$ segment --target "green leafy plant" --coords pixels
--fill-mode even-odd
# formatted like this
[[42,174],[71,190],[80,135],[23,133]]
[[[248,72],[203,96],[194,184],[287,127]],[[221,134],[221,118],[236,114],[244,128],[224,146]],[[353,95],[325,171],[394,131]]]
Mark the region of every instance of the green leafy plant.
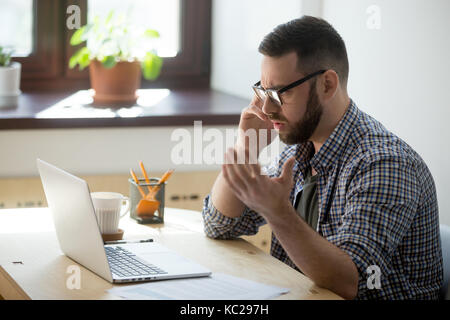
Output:
[[5,47],[0,46],[0,66],[6,67],[4,66],[9,66],[11,62],[11,58],[13,51],[12,49],[9,49]]
[[112,68],[120,61],[139,61],[141,64],[142,72],[145,79],[150,80],[154,80],[159,76],[162,65],[162,58],[158,56],[155,47],[155,40],[160,37],[159,33],[155,30],[151,29],[142,29],[129,23],[124,14],[116,15],[113,10],[102,20],[98,15],[94,18],[92,23],[87,24],[76,31],[72,36],[70,40],[71,45],[76,46],[86,41],[86,45],[75,52],[69,61],[69,67],[73,68],[78,65],[81,71],[88,66],[92,60],[96,59],[100,61],[105,68]]

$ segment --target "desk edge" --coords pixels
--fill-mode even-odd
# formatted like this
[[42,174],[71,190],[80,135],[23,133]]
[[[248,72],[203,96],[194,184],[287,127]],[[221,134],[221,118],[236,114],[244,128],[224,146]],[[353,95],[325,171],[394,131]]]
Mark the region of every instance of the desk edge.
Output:
[[14,280],[4,268],[0,264],[0,295],[6,300],[32,300],[25,292]]

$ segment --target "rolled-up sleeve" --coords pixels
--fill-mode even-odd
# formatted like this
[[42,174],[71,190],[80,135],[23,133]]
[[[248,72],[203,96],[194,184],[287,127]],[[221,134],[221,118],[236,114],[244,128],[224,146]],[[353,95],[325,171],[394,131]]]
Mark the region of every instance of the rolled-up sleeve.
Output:
[[207,236],[216,239],[232,239],[244,235],[253,235],[257,233],[260,226],[266,223],[265,219],[256,212],[246,207],[245,208],[241,216],[234,218],[227,217],[214,207],[209,194],[204,200],[204,204],[202,212],[204,223],[204,231]]
[[[357,298],[365,298],[370,294],[368,286],[368,277],[373,274],[367,270],[372,266],[379,269],[380,273],[381,291],[388,278],[391,283],[399,275],[393,275],[392,257],[412,223],[417,210],[420,188],[417,182],[413,163],[407,159],[386,154],[376,154],[366,158],[349,184],[345,206],[345,212],[342,218],[342,222],[336,233],[325,238],[347,253],[352,259],[358,270],[359,275],[358,292]],[[386,292],[387,296],[391,292]]]
[[[267,224],[264,218],[256,212],[245,206],[243,212],[239,217],[231,218],[224,215],[213,205],[210,194],[205,197],[203,204],[202,214],[204,222],[204,231],[207,236],[216,239],[230,239],[245,235],[255,235],[258,231],[260,226]],[[279,176],[281,172],[281,168],[283,164],[292,153],[294,149],[291,147],[285,149],[282,154],[268,165],[262,167],[262,174],[272,177]]]

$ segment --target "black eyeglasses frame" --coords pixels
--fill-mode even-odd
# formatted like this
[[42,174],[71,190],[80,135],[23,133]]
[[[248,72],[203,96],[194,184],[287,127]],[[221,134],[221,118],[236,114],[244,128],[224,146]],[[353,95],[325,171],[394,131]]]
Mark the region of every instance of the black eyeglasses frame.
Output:
[[[274,90],[276,89],[264,89],[260,86],[261,82],[260,80],[252,86],[253,89],[257,96],[263,101],[265,100],[265,97],[268,97],[281,107],[283,103],[280,95],[288,90],[298,86],[312,78],[318,75],[325,73],[328,70],[320,70],[308,75],[303,78],[296,81],[280,89]],[[262,92],[264,93],[264,97],[261,96]]]

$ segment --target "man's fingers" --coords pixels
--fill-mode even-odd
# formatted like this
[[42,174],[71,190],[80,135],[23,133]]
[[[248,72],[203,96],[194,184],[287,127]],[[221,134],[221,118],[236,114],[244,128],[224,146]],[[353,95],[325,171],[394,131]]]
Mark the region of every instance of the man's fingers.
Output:
[[243,180],[246,176],[241,176],[238,172],[235,167],[237,166],[237,155],[234,149],[233,148],[229,148],[226,153],[225,156],[225,163],[224,165],[227,170],[228,175],[231,180],[235,183],[241,185],[239,186],[245,187],[245,184]]
[[[252,181],[252,174],[250,170],[248,169],[246,165],[239,162],[235,162],[234,164],[228,166],[229,172],[231,172],[237,176],[238,176],[240,180],[244,185],[246,189],[251,188]],[[235,149],[230,148],[227,152],[228,156],[226,157],[229,159],[239,160],[239,158]]]
[[295,163],[295,158],[293,157],[291,157],[284,163],[282,171],[281,176],[282,179],[288,181],[292,180],[292,173],[293,167]]
[[222,165],[222,173],[225,180],[228,184],[229,186],[235,194],[240,200],[242,200],[240,196],[245,192],[242,188],[242,181],[234,174],[236,173],[231,170],[230,169],[230,165],[224,165],[226,164]]
[[254,164],[252,163],[248,165],[250,171],[252,175],[253,176],[257,179],[259,179],[261,176],[261,168],[259,164],[257,163]]
[[255,94],[254,94],[251,102],[250,103],[251,106],[256,106],[261,109],[263,105],[263,101]]
[[243,115],[242,113],[243,118],[247,118],[251,117],[256,116],[262,121],[267,121],[269,120],[267,116],[262,110],[260,107],[254,105],[250,105],[244,110]]
[[257,163],[258,158],[257,137],[253,135],[253,139],[250,138],[249,134],[241,133],[244,137],[244,146],[242,147],[234,148],[237,152],[237,163],[242,164],[253,164]]

